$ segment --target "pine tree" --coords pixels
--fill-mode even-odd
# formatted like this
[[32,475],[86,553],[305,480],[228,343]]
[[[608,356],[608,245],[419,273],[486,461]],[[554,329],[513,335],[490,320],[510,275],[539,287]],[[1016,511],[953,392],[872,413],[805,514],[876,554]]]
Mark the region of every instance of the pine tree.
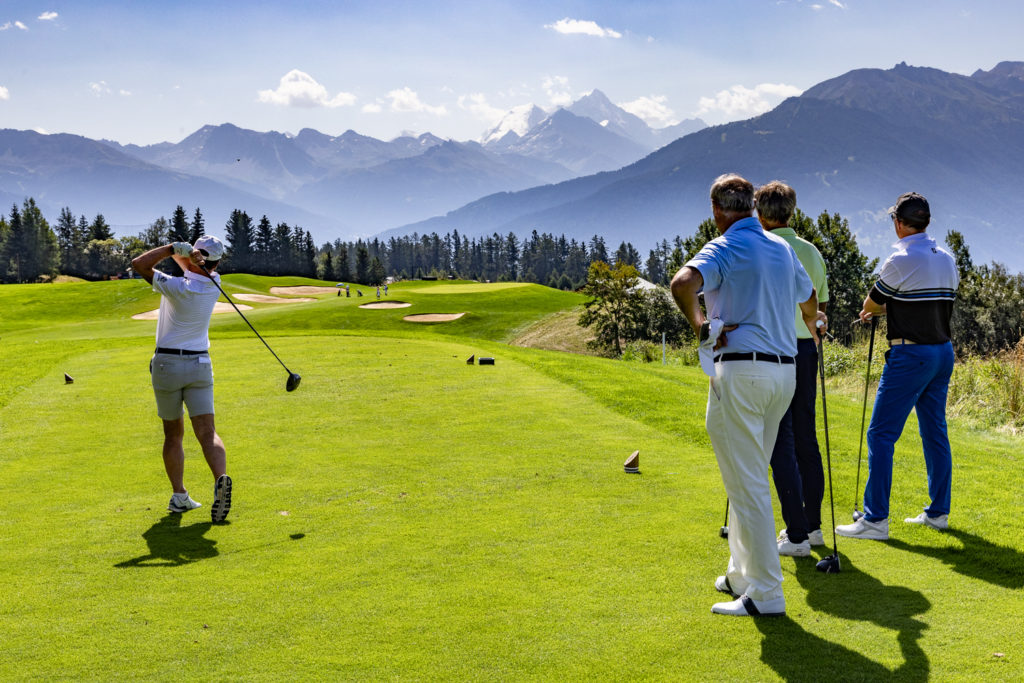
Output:
[[89,240],[107,240],[115,238],[112,230],[101,213],[97,215],[91,225],[89,226],[90,234]]
[[[356,246],[356,262],[355,281],[361,284],[369,284],[370,268],[370,259],[367,247],[360,239]],[[421,273],[420,277],[422,277],[422,269],[417,267],[417,271]]]
[[189,224],[183,207],[179,204],[173,212],[168,235],[169,241],[174,242],[185,242],[194,243],[190,238],[191,234]]
[[193,244],[202,236],[205,234],[205,221],[199,207],[197,207],[194,214],[189,235],[189,242]]
[[236,209],[232,211],[231,215],[226,225],[227,259],[226,263],[231,272],[250,272],[252,265],[252,256],[254,232],[251,218],[244,212]]

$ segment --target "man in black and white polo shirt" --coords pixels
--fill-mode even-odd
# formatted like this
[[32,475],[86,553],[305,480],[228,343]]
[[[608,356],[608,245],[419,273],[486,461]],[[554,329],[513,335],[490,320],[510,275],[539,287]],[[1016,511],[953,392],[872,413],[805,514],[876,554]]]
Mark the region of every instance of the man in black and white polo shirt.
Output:
[[853,524],[838,526],[836,532],[843,536],[881,540],[888,539],[889,496],[891,491],[894,446],[912,409],[916,409],[926,465],[930,503],[922,513],[904,521],[946,530],[950,508],[952,463],[945,416],[947,393],[954,362],[950,323],[959,277],[953,257],[924,232],[930,221],[930,208],[925,198],[915,193],[902,194],[889,211],[899,240],[894,246],[896,250],[883,264],[877,281],[864,302],[860,317],[865,322],[875,315],[887,315],[889,347],[867,435],[869,472],[864,495],[864,516]]
[[[225,446],[215,430],[213,398],[213,375],[209,352],[208,322],[221,293],[210,277],[220,279],[215,270],[226,248],[215,236],[202,236],[194,245],[178,242],[153,249],[132,260],[132,268],[162,295],[156,332],[156,351],[150,363],[151,377],[159,416],[163,421],[164,440],[162,453],[165,469],[173,490],[167,510],[178,514],[201,506],[189,496],[184,484],[184,422],[182,405],[187,406],[193,430],[215,479],[214,501],[211,507],[212,522],[224,521],[230,509],[232,481],[226,473]],[[182,277],[173,277],[155,269],[156,264],[171,256],[184,272]],[[207,275],[199,266],[205,266],[211,275]]]

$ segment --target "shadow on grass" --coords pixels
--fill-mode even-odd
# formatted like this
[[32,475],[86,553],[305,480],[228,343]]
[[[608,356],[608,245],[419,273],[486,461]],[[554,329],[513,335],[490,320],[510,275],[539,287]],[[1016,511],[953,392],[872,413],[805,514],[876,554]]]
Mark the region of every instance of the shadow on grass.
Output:
[[1013,589],[1024,589],[1024,554],[1013,548],[997,545],[979,536],[957,529],[950,529],[942,533],[955,537],[963,544],[963,548],[940,547],[912,544],[890,538],[888,544],[892,547],[902,550],[935,558],[950,566],[957,573],[1003,587]]
[[[929,611],[931,604],[921,593],[901,586],[887,586],[871,576],[860,572],[844,556],[841,575],[827,575],[816,571],[813,563],[797,562],[796,578],[807,593],[808,605],[813,609],[842,619],[868,621],[882,628],[895,631],[904,662],[897,669],[892,670],[851,649],[808,632],[790,618],[774,619],[756,619],[755,623],[764,636],[761,659],[786,680],[803,680],[809,675],[808,660],[827,662],[828,678],[832,680],[882,680],[925,681],[929,680],[930,662],[918,643],[927,625],[914,617]],[[855,648],[857,643],[848,643]]]
[[212,527],[212,522],[200,523],[182,527],[181,522],[183,514],[170,512],[142,534],[148,545],[149,553],[145,555],[119,563],[113,566],[122,568],[137,567],[170,567],[183,565],[217,556],[218,552],[215,547],[216,541],[203,536]]

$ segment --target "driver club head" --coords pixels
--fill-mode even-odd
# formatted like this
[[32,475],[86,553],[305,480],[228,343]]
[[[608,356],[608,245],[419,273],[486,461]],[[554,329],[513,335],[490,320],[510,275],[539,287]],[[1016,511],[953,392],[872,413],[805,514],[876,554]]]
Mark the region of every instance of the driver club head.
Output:
[[290,373],[288,379],[286,383],[286,391],[291,392],[295,390],[299,385],[301,381],[301,376],[296,373]]
[[821,572],[828,573],[839,573],[841,570],[840,559],[837,553],[826,557],[819,561],[816,565],[816,569]]
[[861,511],[856,509],[853,510],[852,517],[853,521],[855,522],[862,518],[865,514]]
[[720,529],[719,534],[721,538],[728,538],[729,532],[729,527],[727,526],[721,526]]

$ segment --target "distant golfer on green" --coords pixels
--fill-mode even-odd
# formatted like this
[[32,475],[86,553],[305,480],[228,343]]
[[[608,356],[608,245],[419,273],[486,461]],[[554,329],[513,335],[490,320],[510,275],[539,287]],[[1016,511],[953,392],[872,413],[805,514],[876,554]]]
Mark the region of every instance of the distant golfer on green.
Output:
[[[184,485],[184,424],[182,403],[187,406],[193,430],[215,479],[214,501],[210,509],[213,523],[224,521],[230,509],[232,481],[226,473],[225,446],[214,428],[213,375],[210,357],[208,332],[210,317],[220,294],[211,278],[220,278],[214,271],[225,252],[224,244],[215,236],[201,236],[194,245],[178,242],[153,249],[132,260],[132,268],[162,295],[156,332],[156,351],[150,363],[151,378],[159,416],[163,421],[164,440],[162,452],[165,469],[173,490],[167,510],[178,514],[201,506],[190,497]],[[155,269],[156,264],[171,256],[184,272],[182,277],[173,277]],[[212,274],[208,277],[199,266],[205,266]]]

